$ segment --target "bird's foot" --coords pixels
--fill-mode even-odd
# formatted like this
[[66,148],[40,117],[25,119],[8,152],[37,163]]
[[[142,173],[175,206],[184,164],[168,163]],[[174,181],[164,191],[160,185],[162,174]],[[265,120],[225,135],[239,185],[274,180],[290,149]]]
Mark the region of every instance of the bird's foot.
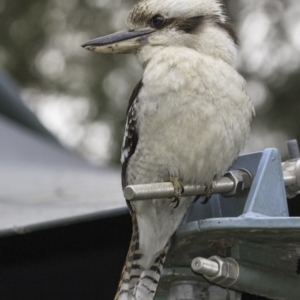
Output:
[[215,182],[213,181],[205,190],[205,195],[204,193],[205,198],[203,202],[201,203],[207,203],[211,197],[213,193],[215,186]]
[[175,203],[175,206],[172,208],[177,208],[180,202],[180,199],[183,192],[184,191],[183,184],[178,178],[170,176],[171,177],[166,178],[165,182],[171,182],[173,184],[174,190],[174,199],[170,202]]

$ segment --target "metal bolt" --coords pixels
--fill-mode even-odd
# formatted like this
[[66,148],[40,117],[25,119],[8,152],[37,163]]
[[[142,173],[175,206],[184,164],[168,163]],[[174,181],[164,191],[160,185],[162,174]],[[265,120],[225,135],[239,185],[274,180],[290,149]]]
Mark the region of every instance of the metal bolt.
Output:
[[219,266],[218,263],[212,260],[200,257],[196,257],[192,262],[191,266],[193,271],[200,274],[208,276],[213,276],[217,274],[219,270]]
[[191,267],[193,271],[202,275],[209,281],[220,285],[225,287],[229,287],[234,284],[239,277],[239,265],[234,259],[230,258],[222,258],[218,256],[213,256],[208,259],[200,257],[195,258],[192,262]]
[[[174,188],[172,183],[168,182],[160,182],[162,183],[157,183],[134,185],[130,185],[126,187],[123,192],[126,199],[130,201],[133,200],[138,200],[159,199],[170,198],[174,196]],[[232,196],[236,194],[246,188],[248,188],[251,186],[252,180],[251,174],[247,170],[241,169],[239,170],[234,170],[230,171],[223,177],[218,180],[213,182],[212,186],[213,186],[212,194],[221,193],[227,196]],[[206,193],[206,187],[199,185],[184,185],[184,191],[182,197],[194,196],[198,195],[202,195]]]

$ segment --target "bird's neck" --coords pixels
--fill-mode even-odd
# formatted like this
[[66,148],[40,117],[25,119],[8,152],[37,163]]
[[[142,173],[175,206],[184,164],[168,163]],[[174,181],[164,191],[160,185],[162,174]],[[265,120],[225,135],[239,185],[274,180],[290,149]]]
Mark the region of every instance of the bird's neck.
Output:
[[218,59],[220,59],[233,66],[236,62],[237,50],[236,45],[233,40],[229,37],[227,33],[220,29],[216,27],[204,27],[201,32],[201,38],[195,40],[194,47],[198,52],[212,57]]

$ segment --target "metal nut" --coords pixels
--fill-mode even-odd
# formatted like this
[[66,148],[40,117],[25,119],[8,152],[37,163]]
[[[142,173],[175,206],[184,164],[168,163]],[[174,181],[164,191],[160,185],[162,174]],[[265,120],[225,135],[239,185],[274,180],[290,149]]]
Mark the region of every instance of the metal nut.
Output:
[[250,187],[252,182],[252,177],[248,170],[241,169],[239,170],[233,170],[226,173],[225,176],[230,178],[234,183],[234,187],[230,192],[224,193],[223,192],[223,196],[227,197],[235,195],[240,192],[244,190],[246,188]]
[[218,256],[213,256],[208,259],[218,262],[219,268],[218,272],[213,276],[210,276],[204,275],[205,278],[211,282],[218,284],[225,287],[229,287],[233,285],[235,283],[239,276],[239,266],[237,262],[234,259],[230,258],[222,258]]

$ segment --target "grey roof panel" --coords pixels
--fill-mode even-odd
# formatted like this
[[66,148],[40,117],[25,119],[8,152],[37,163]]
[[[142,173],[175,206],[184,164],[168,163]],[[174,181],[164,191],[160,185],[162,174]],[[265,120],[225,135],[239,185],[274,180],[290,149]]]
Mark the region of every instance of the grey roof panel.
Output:
[[95,168],[77,156],[58,146],[50,140],[23,127],[0,115],[0,231],[5,232],[24,232],[25,228],[36,227],[55,222],[92,216],[118,208],[124,211],[126,206],[122,193],[120,179],[120,170],[109,168]]

